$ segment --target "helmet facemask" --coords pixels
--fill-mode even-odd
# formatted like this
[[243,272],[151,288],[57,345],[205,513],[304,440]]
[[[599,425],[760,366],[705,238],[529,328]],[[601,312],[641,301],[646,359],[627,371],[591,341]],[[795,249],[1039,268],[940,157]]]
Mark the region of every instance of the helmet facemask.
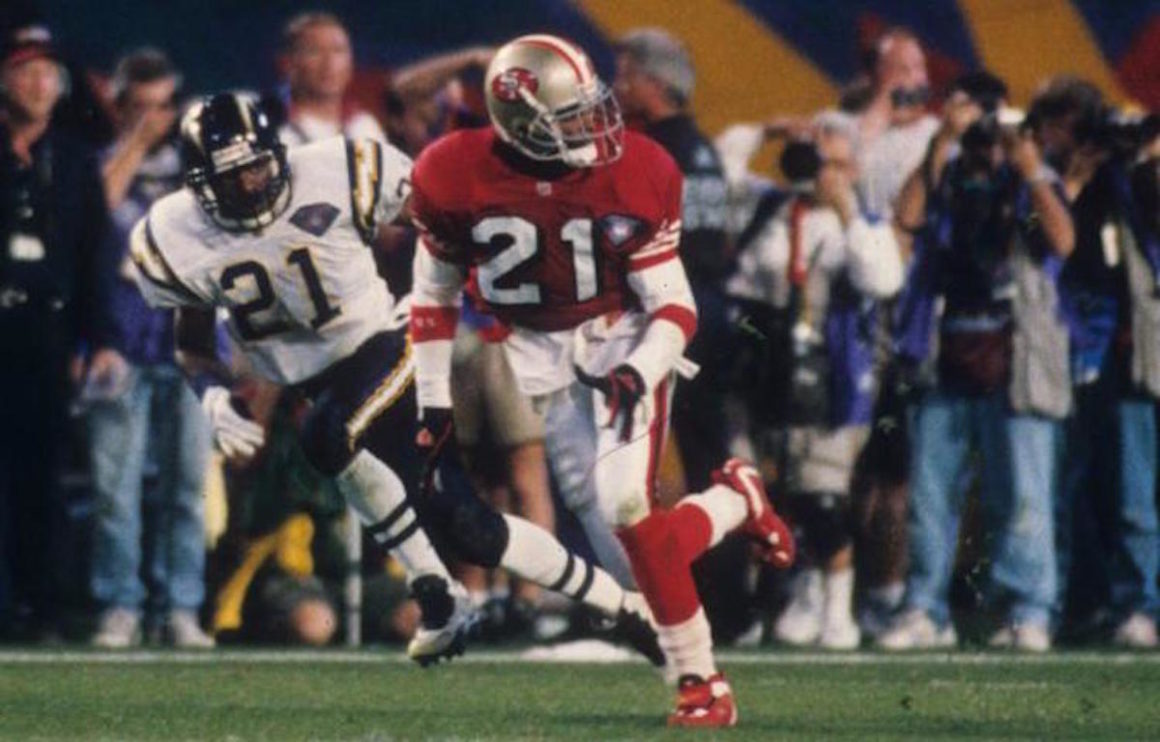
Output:
[[288,204],[290,195],[288,171],[279,153],[266,151],[253,154],[214,168],[211,174],[202,169],[190,170],[186,180],[197,196],[202,207],[217,224],[230,231],[255,231],[266,227],[273,223]]
[[593,84],[580,89],[576,102],[552,111],[525,89],[518,91],[524,101],[538,113],[527,126],[522,136],[509,138],[510,143],[531,159],[543,161],[561,161],[572,167],[592,167],[612,163],[622,155],[624,125],[619,106],[610,88],[597,79]]
[[203,210],[219,227],[232,232],[258,231],[273,224],[288,206],[291,198],[290,170],[285,148],[265,113],[240,96],[225,93],[195,104],[183,117],[180,136],[185,183],[194,194]]

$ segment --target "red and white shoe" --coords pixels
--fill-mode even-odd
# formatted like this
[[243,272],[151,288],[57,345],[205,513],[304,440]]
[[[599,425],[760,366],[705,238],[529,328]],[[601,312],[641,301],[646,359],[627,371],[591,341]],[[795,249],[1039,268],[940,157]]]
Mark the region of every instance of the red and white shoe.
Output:
[[790,567],[794,561],[796,549],[794,538],[788,524],[777,515],[768,501],[760,473],[754,465],[736,457],[730,459],[719,469],[712,473],[713,481],[735,490],[745,498],[748,510],[748,517],[741,527],[742,531],[761,543],[765,550],[765,559],[776,568],[783,569]]
[[678,684],[678,697],[676,710],[668,717],[668,725],[676,727],[706,727],[713,728],[735,726],[739,717],[731,688],[720,672],[706,679],[691,675],[682,676]]

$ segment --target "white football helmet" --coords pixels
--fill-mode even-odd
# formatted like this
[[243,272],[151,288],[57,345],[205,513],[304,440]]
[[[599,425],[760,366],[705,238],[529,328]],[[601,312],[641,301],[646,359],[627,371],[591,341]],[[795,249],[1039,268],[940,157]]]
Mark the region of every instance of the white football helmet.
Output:
[[490,63],[485,80],[485,96],[492,125],[502,139],[528,158],[539,161],[560,161],[572,167],[589,167],[610,163],[622,154],[624,126],[619,107],[610,88],[601,81],[585,52],[571,42],[549,35],[529,35],[515,39],[499,49]]

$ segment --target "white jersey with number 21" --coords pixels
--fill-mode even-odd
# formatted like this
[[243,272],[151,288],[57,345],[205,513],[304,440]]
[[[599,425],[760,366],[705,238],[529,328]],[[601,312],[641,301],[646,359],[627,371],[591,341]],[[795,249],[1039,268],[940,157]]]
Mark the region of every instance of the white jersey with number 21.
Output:
[[338,136],[289,150],[291,193],[289,205],[272,224],[258,232],[229,232],[220,227],[204,211],[189,188],[159,199],[132,232],[130,253],[137,270],[137,282],[146,300],[153,306],[226,307],[229,313],[227,328],[259,374],[281,384],[293,384],[312,377],[353,352],[369,337],[390,327],[395,302],[385,282],[378,276],[369,244],[378,224],[394,219],[409,194],[411,161],[397,149],[369,140],[350,140]]

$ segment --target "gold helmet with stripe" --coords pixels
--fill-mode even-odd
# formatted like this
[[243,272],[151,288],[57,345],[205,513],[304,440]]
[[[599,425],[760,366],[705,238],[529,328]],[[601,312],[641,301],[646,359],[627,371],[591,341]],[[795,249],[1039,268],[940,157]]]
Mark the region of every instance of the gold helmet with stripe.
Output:
[[610,89],[598,77],[588,56],[577,46],[566,40],[548,35],[528,35],[513,40],[498,50],[488,68],[485,83],[486,102],[492,124],[500,138],[528,158],[539,161],[560,161],[572,167],[590,167],[614,161],[623,151],[623,122],[618,105]]

